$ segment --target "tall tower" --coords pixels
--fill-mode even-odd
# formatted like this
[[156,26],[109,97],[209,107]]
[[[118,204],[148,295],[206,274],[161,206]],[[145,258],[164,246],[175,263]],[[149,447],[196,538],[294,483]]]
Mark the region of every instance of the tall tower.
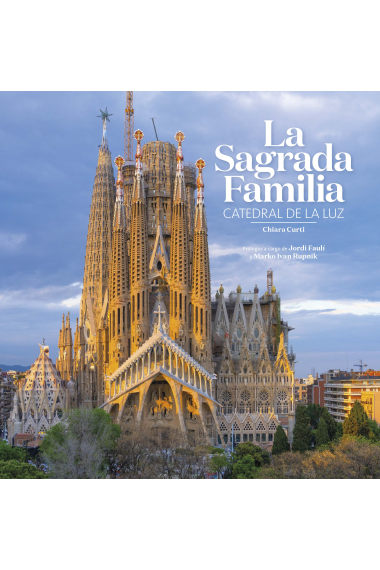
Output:
[[199,171],[197,182],[197,201],[194,222],[194,238],[193,253],[192,276],[192,325],[193,337],[192,356],[200,362],[208,371],[212,372],[211,357],[211,303],[210,280],[210,271],[206,216],[204,200],[204,187],[202,171],[205,166],[205,162],[200,158],[195,164]]
[[112,215],[115,201],[115,183],[111,155],[108,146],[106,124],[110,116],[107,110],[101,114],[103,122],[103,134],[102,143],[99,149],[98,161],[93,190],[87,238],[87,243],[85,261],[83,290],[80,311],[80,326],[88,319],[93,329],[92,334],[96,333],[109,280],[109,269],[111,258]]
[[130,282],[131,294],[131,353],[135,352],[139,346],[149,338],[149,262],[148,245],[147,222],[147,208],[142,168],[142,161],[141,142],[143,135],[142,130],[137,130],[134,135],[137,141],[135,176],[132,199],[132,208],[130,238],[130,272],[131,278]]
[[178,141],[177,158],[177,167],[173,199],[171,236],[170,263],[170,336],[172,339],[179,340],[185,350],[188,350],[189,340],[189,329],[188,325],[189,313],[190,264],[188,210],[183,167],[183,160],[182,143],[185,137],[182,132],[177,132],[174,138]]
[[73,373],[73,348],[72,333],[70,323],[70,313],[68,313],[65,321],[65,316],[63,313],[62,320],[62,327],[59,334],[59,340],[58,345],[59,351],[58,358],[56,362],[56,366],[59,371],[61,375],[62,379],[69,381]]
[[110,270],[108,324],[109,332],[109,362],[108,371],[111,375],[130,355],[130,319],[128,255],[126,225],[126,217],[124,201],[122,168],[124,161],[122,157],[118,156],[115,160],[118,170],[118,175],[116,184],[117,188],[113,224],[111,265]]

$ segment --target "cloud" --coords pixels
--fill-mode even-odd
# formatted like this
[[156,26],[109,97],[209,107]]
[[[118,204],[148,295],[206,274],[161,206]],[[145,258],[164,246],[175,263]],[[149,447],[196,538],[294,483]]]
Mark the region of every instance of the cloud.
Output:
[[[292,93],[262,92],[260,95],[261,99],[265,102],[284,109],[288,111],[297,111],[302,109],[311,110],[315,110],[322,109],[327,103],[326,99],[318,95],[307,95]],[[332,100],[328,99],[328,104],[332,105]]]
[[216,243],[209,245],[209,250],[210,258],[216,258],[225,256],[233,254],[242,255],[244,254],[242,253],[248,253],[250,252],[245,252],[243,251],[243,247],[231,247],[229,248]]
[[[26,288],[22,290],[0,290],[0,309],[34,309],[47,310],[56,309],[60,307],[75,307],[79,306],[81,295],[81,290],[82,284],[77,282],[70,285],[62,286],[50,286],[39,288]],[[73,296],[73,289],[79,290],[77,294]]]
[[375,301],[363,300],[344,299],[342,300],[315,300],[293,301],[287,301],[282,304],[282,308],[283,312],[306,316],[311,313],[339,315],[346,314],[351,314],[360,316],[367,315],[380,315],[380,302]]
[[59,304],[70,308],[73,307],[78,307],[80,306],[81,294],[78,295],[64,300]]
[[27,235],[23,233],[0,232],[0,250],[5,251],[13,251],[26,241]]

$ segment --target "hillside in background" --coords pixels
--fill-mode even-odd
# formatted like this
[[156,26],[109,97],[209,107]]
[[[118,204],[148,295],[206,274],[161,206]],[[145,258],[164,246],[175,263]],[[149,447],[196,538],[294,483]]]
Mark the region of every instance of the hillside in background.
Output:
[[12,370],[22,372],[24,372],[30,369],[30,365],[29,367],[17,365],[8,365],[0,364],[0,369],[5,372],[8,371]]

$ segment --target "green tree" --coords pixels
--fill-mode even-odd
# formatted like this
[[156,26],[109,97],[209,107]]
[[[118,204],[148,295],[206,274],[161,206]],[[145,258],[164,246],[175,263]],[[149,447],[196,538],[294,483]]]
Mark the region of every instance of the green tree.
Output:
[[368,423],[370,428],[370,433],[369,437],[371,440],[378,441],[380,440],[380,430],[379,426],[375,420],[368,419]]
[[325,422],[327,427],[328,432],[329,440],[332,441],[336,438],[337,430],[337,423],[338,423],[328,411],[327,408],[323,408],[322,414],[321,415],[321,419],[324,419]]
[[343,435],[362,436],[369,439],[370,431],[370,427],[368,417],[366,413],[362,404],[358,401],[356,401],[353,406],[349,414],[345,419],[343,423]]
[[239,443],[227,464],[226,475],[229,478],[253,478],[255,470],[256,470],[264,465],[270,464],[270,457],[269,453],[251,442],[246,442],[244,443]]
[[209,461],[209,467],[211,472],[219,474],[218,475],[218,476],[223,473],[223,472],[227,467],[228,463],[228,459],[225,453],[215,452],[211,457]]
[[0,479],[44,479],[48,477],[45,474],[34,466],[14,459],[0,461]]
[[6,461],[15,460],[21,462],[27,462],[27,453],[25,448],[15,447],[10,446],[6,441],[0,440],[0,461]]
[[316,446],[319,447],[322,445],[328,444],[331,441],[329,436],[328,427],[324,417],[321,417],[316,432]]
[[112,423],[111,416],[101,409],[73,409],[69,414],[67,421],[57,424],[48,430],[41,447],[41,453],[49,468],[49,475],[54,478],[68,478],[72,479],[91,478],[104,478],[107,474],[112,454],[116,446],[116,440],[120,437],[121,431],[119,426]]
[[317,429],[319,421],[323,412],[324,408],[322,407],[318,404],[309,404],[306,406],[306,410],[310,420],[310,425],[312,429]]
[[234,462],[238,461],[247,455],[253,457],[256,466],[259,467],[265,464],[270,464],[270,456],[268,452],[255,445],[251,442],[246,442],[238,444],[235,451],[233,455]]
[[309,417],[306,409],[307,408],[299,404],[296,409],[296,417],[295,426],[293,432],[293,436],[292,451],[304,452],[310,449],[311,445],[311,432],[309,422]]
[[272,453],[273,455],[277,455],[284,452],[290,451],[290,444],[289,444],[287,436],[284,430],[281,425],[278,425],[276,431],[274,438],[274,444],[273,442]]
[[343,436],[343,423],[341,422],[336,422],[336,435],[335,437],[337,440],[342,438]]
[[233,464],[232,469],[232,477],[236,479],[247,479],[254,478],[255,474],[258,469],[255,459],[252,455],[246,454]]

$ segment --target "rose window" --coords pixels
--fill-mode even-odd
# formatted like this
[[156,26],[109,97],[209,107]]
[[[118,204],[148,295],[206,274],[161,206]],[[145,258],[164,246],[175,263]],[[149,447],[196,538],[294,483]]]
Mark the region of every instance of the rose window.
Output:
[[269,409],[269,396],[268,392],[265,391],[261,391],[259,397],[259,410],[260,410],[264,413],[268,413]]
[[289,399],[287,394],[283,391],[280,391],[277,397],[277,413],[283,413],[285,414],[289,412]]
[[230,392],[226,390],[226,391],[223,392],[221,398],[222,404],[224,408],[224,413],[228,413],[226,414],[232,413],[232,396]]

